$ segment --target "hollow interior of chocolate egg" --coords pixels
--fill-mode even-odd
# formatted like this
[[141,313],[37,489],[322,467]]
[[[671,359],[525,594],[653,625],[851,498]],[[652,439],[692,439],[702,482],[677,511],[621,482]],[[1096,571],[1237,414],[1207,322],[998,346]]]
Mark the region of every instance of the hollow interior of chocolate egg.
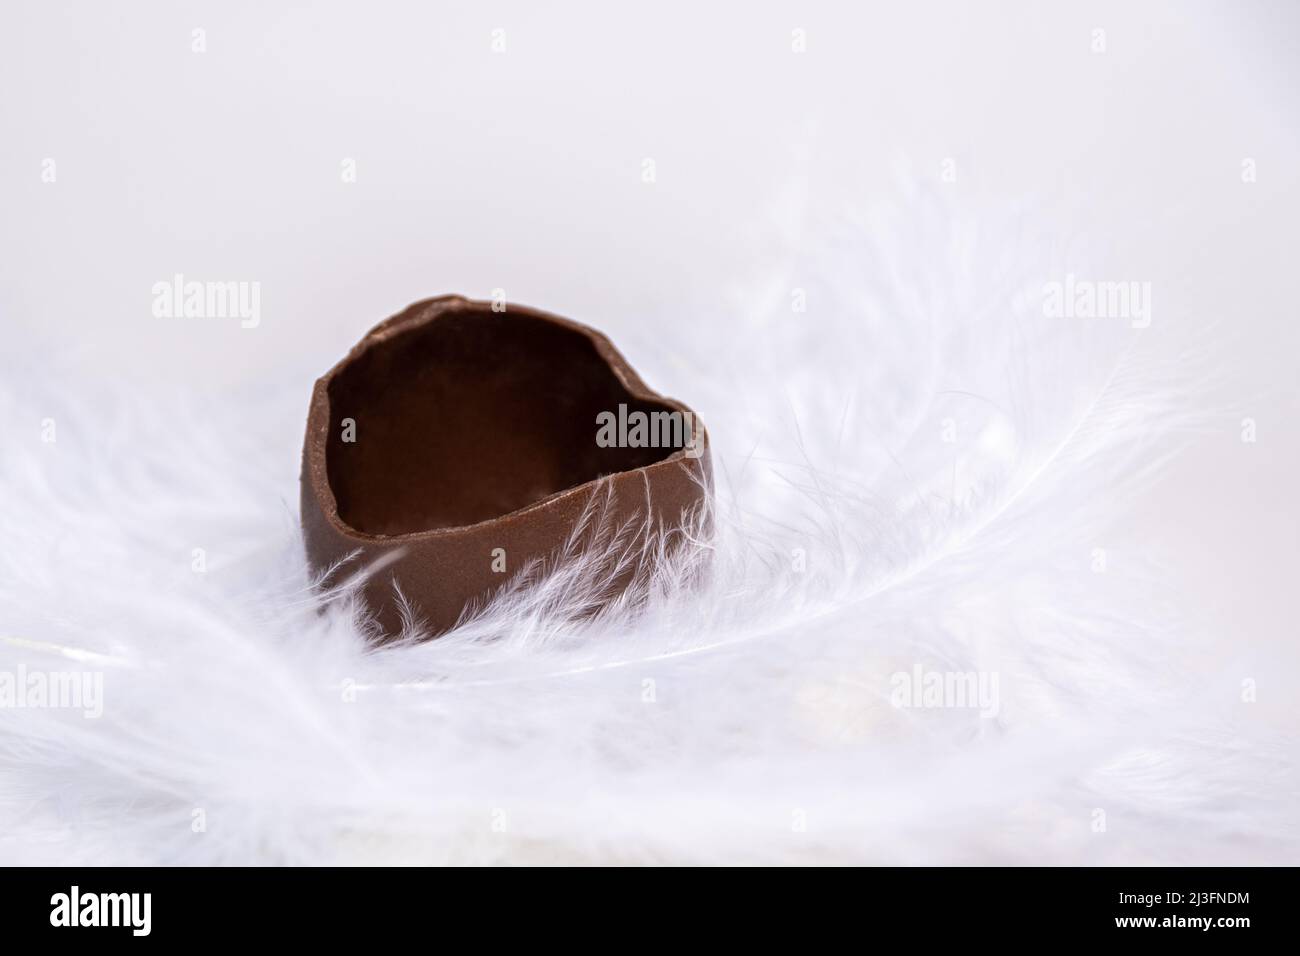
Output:
[[[545,320],[518,313],[468,308],[443,315],[385,341],[374,342],[334,376],[329,385],[330,430],[326,453],[328,476],[341,519],[359,532],[388,535],[463,526],[502,516],[561,491],[611,473],[642,467],[671,455],[674,447],[599,447],[597,417],[601,412],[670,411],[670,406],[631,398],[587,336]],[[344,441],[343,420],[354,419],[354,441]]]

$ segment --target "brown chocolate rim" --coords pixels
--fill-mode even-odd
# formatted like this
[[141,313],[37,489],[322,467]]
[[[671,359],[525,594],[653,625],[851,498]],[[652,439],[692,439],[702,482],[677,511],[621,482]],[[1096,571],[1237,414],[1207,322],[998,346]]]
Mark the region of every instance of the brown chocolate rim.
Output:
[[[391,534],[369,532],[356,528],[342,518],[328,468],[328,439],[331,422],[330,383],[369,349],[452,313],[493,313],[493,303],[453,294],[419,301],[375,326],[337,363],[315,382],[307,424],[306,479],[325,519],[340,535],[358,542],[383,543],[447,539],[470,534],[486,525],[516,521],[571,497],[590,496],[602,485],[618,475],[650,472],[687,462],[687,449],[679,449],[650,464],[594,478],[554,492],[508,512],[471,523]],[[510,314],[537,320],[573,332],[587,339],[630,397],[662,405],[690,416],[697,428],[700,450],[707,455],[708,443],[707,430],[686,404],[651,390],[604,334],[584,324],[531,307],[511,304],[505,307]]]

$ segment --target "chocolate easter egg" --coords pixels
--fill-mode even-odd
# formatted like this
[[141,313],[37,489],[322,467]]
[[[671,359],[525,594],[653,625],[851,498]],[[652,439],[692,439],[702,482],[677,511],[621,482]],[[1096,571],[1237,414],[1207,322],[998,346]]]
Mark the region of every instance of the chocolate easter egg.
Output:
[[579,323],[526,307],[444,296],[419,302],[374,327],[339,363],[316,382],[310,406],[303,455],[301,518],[308,561],[327,587],[365,568],[373,569],[361,585],[363,597],[385,637],[403,629],[403,601],[430,636],[442,633],[483,605],[522,568],[550,568],[573,552],[574,541],[595,534],[595,524],[622,534],[623,545],[601,561],[584,563],[600,602],[615,598],[655,557],[644,541],[672,541],[712,491],[707,433],[687,405],[651,391],[604,335]]

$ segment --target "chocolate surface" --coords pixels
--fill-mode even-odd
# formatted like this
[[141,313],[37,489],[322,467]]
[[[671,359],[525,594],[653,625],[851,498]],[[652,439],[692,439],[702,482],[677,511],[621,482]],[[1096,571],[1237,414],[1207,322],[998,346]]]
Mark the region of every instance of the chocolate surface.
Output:
[[[350,353],[316,383],[308,419],[302,480],[302,522],[311,568],[323,574],[355,552],[357,556],[325,581],[331,585],[383,557],[388,562],[364,584],[364,598],[388,637],[402,629],[395,584],[432,635],[446,631],[472,607],[480,606],[531,561],[552,562],[594,506],[607,527],[671,533],[710,492],[711,475],[706,432],[687,406],[650,390],[603,335],[581,324],[517,305],[494,311],[491,304],[450,296],[418,302],[372,329]],[[618,431],[619,442],[598,442],[598,421],[666,422],[675,415],[688,423],[687,430]],[[611,579],[601,598],[614,598],[648,559],[638,558]],[[610,570],[596,566],[594,579]]]

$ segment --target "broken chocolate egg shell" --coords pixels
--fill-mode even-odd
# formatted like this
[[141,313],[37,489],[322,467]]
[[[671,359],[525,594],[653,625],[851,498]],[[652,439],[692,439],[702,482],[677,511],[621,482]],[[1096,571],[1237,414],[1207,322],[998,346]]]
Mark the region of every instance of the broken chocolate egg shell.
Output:
[[[428,635],[436,637],[485,604],[524,567],[553,568],[566,544],[605,529],[634,531],[619,554],[587,566],[600,603],[610,601],[637,579],[657,552],[644,543],[658,538],[672,546],[712,492],[706,430],[686,405],[651,391],[604,335],[584,325],[536,310],[448,296],[418,302],[372,329],[314,388],[304,443],[301,517],[308,560],[325,587],[338,586],[364,569],[372,569],[359,586],[383,636],[391,639],[404,629],[403,600]],[[598,423],[639,417],[662,422],[674,417],[687,424],[667,441],[628,440],[598,441]]]

